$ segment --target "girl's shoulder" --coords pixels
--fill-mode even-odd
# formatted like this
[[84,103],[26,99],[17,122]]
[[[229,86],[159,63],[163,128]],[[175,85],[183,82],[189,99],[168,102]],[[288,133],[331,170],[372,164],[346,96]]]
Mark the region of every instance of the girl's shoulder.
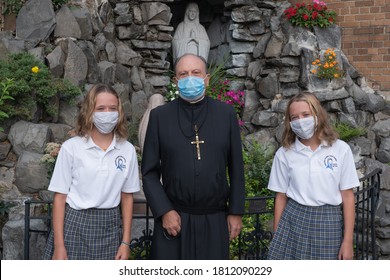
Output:
[[281,146],[276,150],[275,155],[275,156],[279,156],[277,157],[283,156],[287,153],[292,152],[292,147],[286,148],[288,147]]
[[132,143],[125,139],[117,139],[115,145],[119,147],[120,149],[124,149],[135,150],[135,146]]
[[336,139],[332,144],[331,147],[339,149],[348,149],[350,148],[349,144],[344,141],[340,139]]
[[61,144],[61,148],[72,148],[76,147],[78,148],[82,147],[82,146],[87,144],[88,140],[86,137],[76,136],[74,136],[65,141]]
[[65,141],[64,141],[62,145],[72,145],[78,143],[76,144],[84,142],[85,144],[87,141],[87,137],[83,137],[76,135],[74,136],[73,136]]

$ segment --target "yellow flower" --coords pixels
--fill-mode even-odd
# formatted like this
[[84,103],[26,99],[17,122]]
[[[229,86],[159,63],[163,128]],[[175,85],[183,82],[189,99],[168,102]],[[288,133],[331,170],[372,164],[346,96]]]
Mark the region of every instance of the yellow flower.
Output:
[[33,66],[35,67],[32,67],[31,71],[34,73],[38,73],[40,69],[39,68],[38,66]]
[[337,73],[335,73],[334,76],[335,78],[339,78],[339,74]]
[[329,56],[329,59],[333,59],[333,57],[331,56]]
[[312,72],[310,73],[316,74],[317,71],[314,69],[310,71]]

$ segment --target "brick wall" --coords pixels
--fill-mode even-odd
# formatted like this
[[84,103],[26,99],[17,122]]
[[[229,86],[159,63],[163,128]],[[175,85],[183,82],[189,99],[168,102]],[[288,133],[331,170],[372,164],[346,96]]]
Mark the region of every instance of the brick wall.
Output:
[[[347,56],[349,61],[367,80],[372,88],[376,90],[386,91],[390,91],[390,0],[358,0],[354,1],[342,0],[328,0],[324,1],[328,8],[337,12],[337,24],[342,27],[342,50]],[[293,4],[305,2],[310,4],[312,0],[290,0],[289,2]]]

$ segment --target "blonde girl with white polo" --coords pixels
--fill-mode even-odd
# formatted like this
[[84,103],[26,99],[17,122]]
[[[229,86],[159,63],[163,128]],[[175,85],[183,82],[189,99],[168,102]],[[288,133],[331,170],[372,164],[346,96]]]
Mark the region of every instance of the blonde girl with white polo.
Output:
[[76,136],[64,142],[59,153],[48,190],[55,192],[53,206],[53,228],[49,236],[45,252],[45,259],[95,260],[100,259],[107,260],[111,259],[124,260],[129,258],[130,252],[131,229],[133,208],[133,193],[140,190],[139,180],[138,163],[134,146],[127,141],[127,124],[120,99],[114,89],[104,84],[97,84],[92,87],[86,95],[77,120]]
[[353,235],[355,215],[355,206],[353,188],[359,186],[359,181],[350,147],[344,142],[338,139],[337,134],[330,125],[327,113],[322,107],[319,101],[312,93],[301,93],[291,98],[286,110],[282,145],[275,154],[270,177],[268,188],[276,192],[274,215],[274,228],[275,234],[269,249],[268,259],[286,260],[328,259],[332,260],[340,259],[349,260],[353,258]]

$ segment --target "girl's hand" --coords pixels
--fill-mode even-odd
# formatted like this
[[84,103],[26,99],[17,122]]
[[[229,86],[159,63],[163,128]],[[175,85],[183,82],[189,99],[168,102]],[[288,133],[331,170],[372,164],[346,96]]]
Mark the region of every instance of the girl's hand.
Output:
[[118,249],[118,251],[115,257],[115,260],[128,260],[130,256],[130,247],[127,245],[123,243],[122,242]]
[[338,256],[339,261],[340,260],[352,260],[353,258],[353,246],[352,242],[343,241],[340,248]]
[[66,251],[65,246],[55,246],[52,258],[52,260],[68,260],[67,252]]

